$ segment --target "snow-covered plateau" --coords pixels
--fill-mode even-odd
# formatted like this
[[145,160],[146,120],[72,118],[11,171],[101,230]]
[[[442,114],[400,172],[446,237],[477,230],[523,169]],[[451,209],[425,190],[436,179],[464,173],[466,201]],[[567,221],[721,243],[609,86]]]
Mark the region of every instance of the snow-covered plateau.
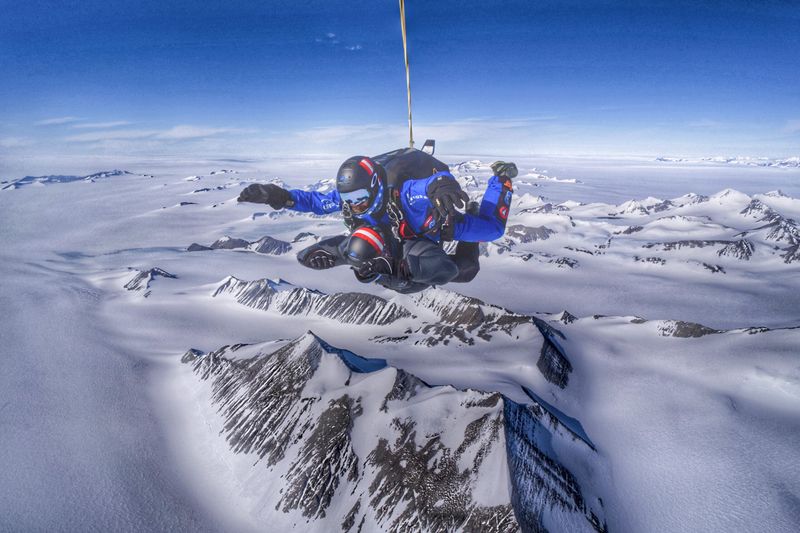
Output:
[[[800,169],[788,165],[668,160],[604,161],[523,158],[505,237],[481,246],[481,270],[475,280],[403,296],[357,281],[347,267],[318,272],[299,266],[294,254],[322,237],[343,233],[342,217],[303,214],[235,201],[241,189],[254,181],[328,192],[337,163],[306,160],[182,165],[4,179],[0,193],[0,299],[4,319],[0,332],[0,531],[304,531],[795,532],[800,520]],[[469,195],[479,200],[495,157],[443,156]]]

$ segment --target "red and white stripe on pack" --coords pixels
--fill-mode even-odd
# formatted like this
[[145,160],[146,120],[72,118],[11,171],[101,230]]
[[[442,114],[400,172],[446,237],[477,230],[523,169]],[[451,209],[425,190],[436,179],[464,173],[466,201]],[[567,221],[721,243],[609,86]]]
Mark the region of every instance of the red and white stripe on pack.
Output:
[[372,164],[367,158],[360,160],[359,165],[367,171],[370,175],[371,177],[374,173],[374,168]]
[[385,245],[383,238],[374,229],[363,227],[356,230],[351,236],[362,239],[366,241],[380,254],[382,253]]

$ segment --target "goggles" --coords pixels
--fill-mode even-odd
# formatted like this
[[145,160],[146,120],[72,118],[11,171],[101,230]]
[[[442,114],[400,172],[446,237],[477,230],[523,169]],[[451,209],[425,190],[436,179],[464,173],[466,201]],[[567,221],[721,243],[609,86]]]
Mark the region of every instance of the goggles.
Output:
[[366,189],[359,189],[357,190],[340,194],[343,203],[347,204],[353,214],[361,214],[367,211],[370,206],[370,191]]

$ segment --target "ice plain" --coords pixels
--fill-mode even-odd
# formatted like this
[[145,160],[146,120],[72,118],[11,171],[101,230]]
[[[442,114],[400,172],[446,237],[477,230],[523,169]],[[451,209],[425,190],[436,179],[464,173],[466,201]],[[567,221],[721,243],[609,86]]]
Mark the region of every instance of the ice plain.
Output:
[[[572,448],[560,452],[587,492],[602,497],[609,531],[791,531],[800,519],[800,458],[795,445],[800,435],[800,259],[790,259],[800,213],[800,171],[790,168],[732,166],[717,162],[590,161],[522,159],[515,200],[507,237],[486,247],[481,272],[474,283],[443,288],[549,322],[564,334],[563,347],[574,369],[564,389],[546,380],[536,365],[535,332],[432,344],[413,331],[419,320],[434,320],[405,299],[356,281],[345,268],[321,273],[299,267],[293,253],[316,237],[343,231],[339,218],[273,212],[266,206],[236,204],[239,190],[250,182],[278,179],[294,187],[328,187],[335,162],[301,161],[266,164],[186,165],[182,168],[128,167],[129,173],[96,174],[93,179],[35,181],[0,191],[4,323],[0,461],[8,479],[0,484],[0,525],[4,529],[148,529],[257,530],[269,519],[299,527],[298,516],[268,511],[263,495],[252,490],[252,461],[231,453],[207,388],[179,359],[190,347],[209,352],[229,344],[274,342],[276,349],[310,330],[333,345],[367,357],[378,358],[431,384],[501,393],[515,402],[528,403],[523,386],[581,423],[598,451],[587,463]],[[365,292],[416,310],[417,317],[384,326],[347,323],[316,314],[290,315],[243,305],[230,295],[212,296],[229,276],[248,281],[270,279],[326,293]],[[469,192],[479,196],[492,156],[451,156],[445,158]],[[251,245],[266,236],[292,245],[286,254],[260,253]],[[188,252],[190,243],[210,245],[226,237],[244,240],[248,246]],[[269,472],[259,471],[255,481],[269,479]]]

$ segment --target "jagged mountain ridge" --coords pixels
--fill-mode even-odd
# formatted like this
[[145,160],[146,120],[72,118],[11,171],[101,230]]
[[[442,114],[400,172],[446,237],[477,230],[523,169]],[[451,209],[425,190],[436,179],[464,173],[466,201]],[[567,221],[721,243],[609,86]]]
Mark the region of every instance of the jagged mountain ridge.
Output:
[[157,277],[161,277],[173,279],[177,279],[177,276],[157,267],[146,270],[142,270],[130,268],[128,269],[136,274],[123,287],[129,291],[137,291],[144,292],[143,296],[147,297],[151,294],[150,287],[151,282]]
[[364,293],[337,293],[330,295],[302,287],[298,287],[285,282],[266,279],[246,281],[230,276],[222,282],[212,295],[215,297],[229,293],[240,303],[249,307],[266,311],[273,311],[285,315],[314,315],[335,320],[347,324],[361,324],[386,325],[411,316],[410,312],[403,307],[379,297]]
[[[497,334],[510,343],[522,333],[528,338],[540,338],[541,345],[537,345],[535,340],[529,342],[533,353],[539,348],[537,366],[548,381],[562,388],[567,386],[572,366],[557,340],[564,335],[537,317],[518,314],[497,306],[441,288],[431,288],[411,295],[399,296],[389,300],[365,293],[338,293],[328,294],[294,285],[286,281],[265,279],[246,281],[229,276],[214,290],[213,297],[231,296],[240,304],[256,309],[294,316],[317,316],[348,324],[368,324],[389,328],[396,323],[404,328],[372,337],[372,342],[411,344],[430,347],[455,343],[472,346],[480,342],[491,342]],[[411,326],[407,319],[415,319]]]
[[228,236],[224,236],[208,246],[203,245],[196,243],[192,243],[187,249],[187,251],[203,251],[220,249],[229,250],[245,250],[263,254],[276,255],[281,255],[289,252],[292,248],[292,243],[280,240],[267,235],[255,241],[248,241],[244,239],[235,238]]
[[90,182],[94,182],[99,179],[118,176],[133,175],[131,172],[124,170],[113,170],[109,171],[103,171],[83,176],[71,175],[26,176],[22,178],[12,181],[1,188],[5,190],[11,190],[32,185],[46,185],[58,183],[67,183],[79,181]]
[[252,466],[249,477],[277,482],[283,490],[270,490],[270,483],[250,483],[261,508],[252,510],[269,518],[275,508],[295,519],[315,520],[311,529],[353,531],[544,531],[545,523],[564,531],[605,531],[603,508],[598,496],[588,494],[572,473],[559,460],[558,449],[577,446],[584,457],[597,460],[592,448],[538,404],[521,405],[497,393],[429,386],[411,374],[333,347],[309,333],[267,354],[262,345],[226,346],[205,356],[192,349],[182,358],[210,388],[210,401],[226,421],[220,430],[234,454],[245,455]]

